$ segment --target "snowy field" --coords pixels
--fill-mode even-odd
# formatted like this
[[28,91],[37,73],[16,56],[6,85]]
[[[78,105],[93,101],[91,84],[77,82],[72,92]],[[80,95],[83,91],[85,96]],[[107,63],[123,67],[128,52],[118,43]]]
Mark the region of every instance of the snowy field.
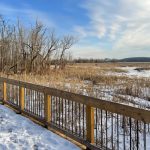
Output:
[[66,150],[75,150],[79,149],[77,146],[66,140],[53,133],[42,127],[34,123],[30,120],[29,119],[17,114],[13,111],[6,107],[2,105],[0,105],[0,150],[61,150],[59,149]]
[[[90,93],[86,88],[83,87],[81,93],[81,94],[94,97],[108,101],[113,101],[121,103],[128,105],[143,108],[147,109],[146,108],[150,109],[150,99],[149,101],[150,95],[150,88],[144,84],[149,82],[150,76],[150,70],[137,70],[137,67],[116,67],[116,69],[120,69],[124,71],[120,72],[112,72],[110,71],[105,73],[106,76],[114,76],[127,77],[128,80],[120,80],[117,84],[117,82],[113,84],[108,85],[102,84],[92,85],[92,88]],[[85,81],[85,82],[84,86],[89,85],[92,83],[89,81]],[[142,78],[144,82],[141,85],[139,81],[141,80]],[[132,79],[132,83],[130,83],[129,79]],[[68,85],[65,87],[69,87]]]
[[[113,75],[125,76],[132,77],[141,77],[150,78],[150,70],[140,70],[142,71],[137,70],[136,71],[137,67],[118,67],[116,68],[121,69],[127,72],[117,73],[114,74],[113,72]],[[110,76],[112,74],[110,71]]]

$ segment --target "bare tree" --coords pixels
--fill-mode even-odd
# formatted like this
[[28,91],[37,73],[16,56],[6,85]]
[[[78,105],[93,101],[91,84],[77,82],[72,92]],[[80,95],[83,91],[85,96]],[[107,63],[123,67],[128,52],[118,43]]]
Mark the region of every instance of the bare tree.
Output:
[[32,28],[29,35],[28,39],[29,39],[27,43],[23,43],[27,46],[28,53],[29,51],[29,70],[27,71],[31,72],[32,72],[32,71],[34,68],[34,63],[37,57],[40,56],[41,51],[43,46],[43,41],[46,29],[44,29],[43,25],[40,23],[36,21],[36,23],[35,27]]
[[12,28],[6,24],[8,23],[2,18],[4,17],[0,16],[0,71],[3,71],[4,73],[7,64],[8,66],[11,62],[10,63],[11,57],[10,59],[11,53],[10,48],[12,33]]
[[72,47],[72,46],[76,41],[74,37],[69,35],[65,36],[64,36],[60,43],[60,47],[61,51],[59,62],[60,68],[63,69],[65,67],[66,63],[65,57],[66,51]]
[[58,50],[59,46],[59,39],[55,37],[57,36],[55,34],[53,30],[50,34],[50,38],[46,38],[48,39],[47,42],[46,46],[44,50],[42,62],[42,67],[44,68],[45,65],[48,64],[48,68],[49,67],[51,59],[50,56],[51,58],[52,53],[53,53]]
[[21,73],[26,72],[24,73],[40,72],[38,71],[39,69],[42,73],[44,69],[45,70],[49,70],[53,60],[54,62],[55,60],[56,67],[57,69],[57,65],[62,70],[65,66],[67,62],[68,56],[68,51],[76,41],[74,37],[69,35],[65,36],[61,38],[57,37],[54,31],[46,29],[42,23],[38,21],[35,22],[35,25],[27,28],[24,27],[18,19],[18,22],[14,25],[12,25],[5,21],[5,20],[1,15],[0,17],[0,71],[3,71],[8,70],[8,72],[14,71],[12,72],[15,73]]

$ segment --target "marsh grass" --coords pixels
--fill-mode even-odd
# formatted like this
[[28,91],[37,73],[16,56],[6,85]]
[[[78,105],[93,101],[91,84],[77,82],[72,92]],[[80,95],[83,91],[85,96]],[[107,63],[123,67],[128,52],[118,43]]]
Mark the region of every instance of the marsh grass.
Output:
[[[111,63],[105,64],[107,63],[103,64],[80,64],[68,65],[65,69],[61,70],[60,69],[56,70],[55,69],[51,69],[46,72],[44,72],[41,74],[12,74],[8,75],[4,74],[1,73],[0,75],[6,77],[19,80],[47,86],[52,87],[59,89],[73,92],[81,94],[87,93],[85,94],[87,95],[100,98],[102,95],[101,94],[103,89],[105,89],[105,91],[109,91],[113,89],[115,89],[115,94],[128,95],[136,97],[145,98],[146,100],[150,100],[150,78],[143,78],[124,76],[118,76],[114,73],[124,73],[128,72],[124,70],[117,67],[127,66],[149,68],[149,64],[134,64],[120,63],[122,64],[115,63],[109,64]],[[99,90],[97,94],[95,91],[95,86],[97,86]],[[119,99],[115,97],[113,101],[118,101]],[[109,72],[113,72],[110,75]]]

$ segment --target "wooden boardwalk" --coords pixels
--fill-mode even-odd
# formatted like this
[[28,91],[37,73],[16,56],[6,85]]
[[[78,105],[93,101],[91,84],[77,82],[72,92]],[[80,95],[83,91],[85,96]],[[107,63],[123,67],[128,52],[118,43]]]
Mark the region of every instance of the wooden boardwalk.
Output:
[[148,145],[147,140],[150,134],[150,111],[143,109],[116,103],[95,98],[72,93],[52,88],[25,82],[15,80],[6,78],[0,77],[0,90],[2,91],[3,95],[1,99],[2,103],[8,105],[12,107],[21,113],[25,114],[41,123],[45,126],[63,134],[76,141],[84,145],[89,149],[95,150],[96,149],[147,149]]

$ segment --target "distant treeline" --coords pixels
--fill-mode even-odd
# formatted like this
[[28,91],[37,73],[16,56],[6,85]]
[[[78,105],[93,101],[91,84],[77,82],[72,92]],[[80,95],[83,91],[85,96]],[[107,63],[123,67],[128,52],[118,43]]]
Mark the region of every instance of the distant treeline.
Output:
[[129,58],[125,58],[120,61],[124,62],[150,62],[150,57],[133,57]]
[[117,62],[120,60],[115,59],[111,59],[107,58],[103,59],[91,59],[93,58],[89,59],[84,59],[80,58],[78,59],[74,59],[74,62],[77,63],[98,63],[111,62]]
[[150,62],[150,57],[131,57],[131,58],[117,59],[112,59],[108,58],[102,59],[92,59],[94,58],[88,59],[84,59],[80,58],[78,59],[74,59],[74,62],[77,63],[97,63],[112,62]]

